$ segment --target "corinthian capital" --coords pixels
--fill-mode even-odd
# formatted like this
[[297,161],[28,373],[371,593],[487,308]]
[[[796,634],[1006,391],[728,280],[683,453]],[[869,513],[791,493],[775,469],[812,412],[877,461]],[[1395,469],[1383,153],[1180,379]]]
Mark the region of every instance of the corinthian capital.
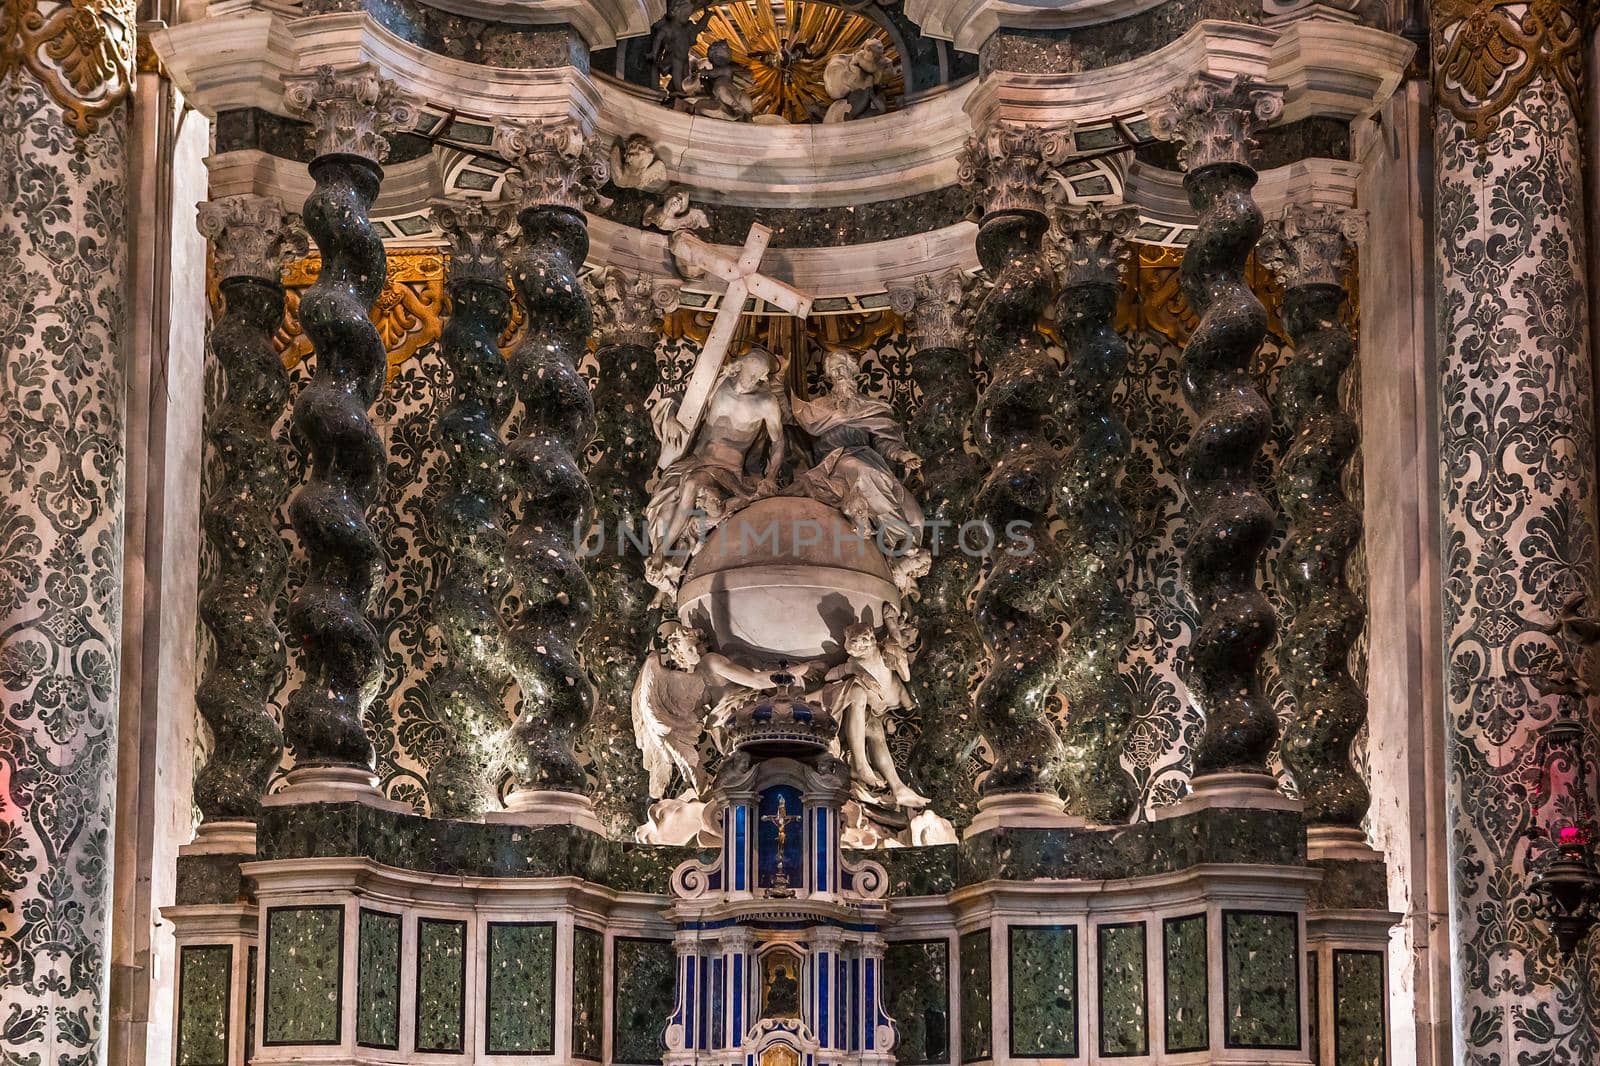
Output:
[[1096,203],[1079,208],[1063,208],[1055,211],[1047,239],[1060,273],[1064,287],[1118,283],[1123,262],[1129,249],[1128,238],[1138,224],[1138,208],[1131,206],[1102,207]]
[[286,211],[278,198],[246,194],[225,197],[197,204],[196,228],[210,242],[213,261],[219,277],[252,277],[278,281],[285,259],[303,257],[308,249],[298,214]]
[[913,345],[917,351],[964,347],[966,339],[963,310],[968,294],[974,287],[974,281],[955,267],[939,275],[921,275],[907,285],[893,287],[889,291],[892,308],[906,319],[911,330]]
[[1284,87],[1263,83],[1241,74],[1230,78],[1200,72],[1183,87],[1172,91],[1165,106],[1150,113],[1152,131],[1159,139],[1180,141],[1179,161],[1188,172],[1207,166],[1230,163],[1250,165],[1250,150],[1256,146],[1254,134],[1282,114]]
[[449,276],[450,283],[479,282],[500,286],[506,284],[506,271],[501,252],[504,238],[515,223],[513,206],[503,202],[435,199],[430,203],[433,220],[445,235],[451,256]]
[[1259,261],[1274,272],[1286,289],[1316,285],[1343,285],[1357,245],[1364,237],[1366,228],[1365,213],[1351,208],[1328,205],[1308,205],[1290,204],[1279,218],[1268,222],[1257,252]]
[[520,124],[503,124],[495,130],[494,148],[516,168],[506,178],[507,195],[523,210],[539,206],[553,206],[581,210],[597,197],[599,188],[608,178],[609,167],[605,157],[575,121],[547,123],[536,120]]
[[416,119],[416,108],[386,79],[380,76],[369,63],[340,69],[324,64],[312,74],[283,78],[285,104],[291,115],[305,118],[311,123],[315,156],[349,155],[382,164],[389,152],[388,133],[409,129]]
[[658,320],[678,306],[678,281],[631,273],[609,265],[595,272],[586,281],[593,291],[596,335],[600,346],[623,345],[653,347],[656,341]]
[[1040,127],[997,122],[969,139],[963,151],[958,172],[960,182],[974,191],[986,215],[1004,211],[1024,210],[1042,212],[1045,206],[1049,171],[1067,159],[1072,147],[1072,126]]

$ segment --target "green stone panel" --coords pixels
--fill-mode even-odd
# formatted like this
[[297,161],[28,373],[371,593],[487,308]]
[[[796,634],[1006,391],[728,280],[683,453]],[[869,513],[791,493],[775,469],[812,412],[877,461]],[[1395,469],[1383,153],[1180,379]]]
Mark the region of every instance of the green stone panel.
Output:
[[604,938],[602,934],[586,927],[575,926],[574,933],[572,977],[572,1052],[575,1057],[599,1061],[603,1056],[603,962]]
[[887,1011],[895,1023],[899,1040],[894,1052],[899,1066],[930,1066],[949,1062],[949,944],[944,940],[890,943],[885,950],[885,989]]
[[1098,928],[1100,1052],[1102,1056],[1126,1056],[1145,1055],[1148,1050],[1148,1002],[1145,924],[1141,923],[1102,925]]
[[1210,1042],[1208,1008],[1209,1001],[1207,928],[1207,916],[1203,914],[1166,919],[1163,924],[1165,1048],[1169,1054],[1206,1050]]
[[178,1066],[226,1066],[228,1061],[229,1009],[232,957],[232,947],[227,945],[183,946],[180,957],[178,1028],[176,1058]]
[[397,1049],[399,1036],[399,990],[401,939],[401,919],[399,915],[362,909],[359,917],[356,994],[356,1038],[360,1045],[384,1049]]
[[1385,986],[1386,959],[1383,953],[1374,951],[1336,950],[1333,954],[1334,979],[1335,1066],[1381,1066],[1386,1061]]
[[1227,1046],[1238,1048],[1297,1049],[1300,1045],[1298,924],[1296,915],[1288,913],[1224,911],[1223,920],[1224,990]]
[[249,1062],[254,1056],[256,1048],[256,1009],[258,952],[254,945],[248,948],[247,961],[245,1014],[244,1019],[246,1039],[245,1044],[245,1061]]
[[1013,926],[1009,928],[1010,1048],[1011,1057],[1046,1058],[1076,1058],[1078,1051],[1077,930],[1070,926]]
[[1320,973],[1320,960],[1316,951],[1309,951],[1305,953],[1306,960],[1307,986],[1310,991],[1309,996],[1307,1026],[1310,1058],[1313,1066],[1322,1066],[1320,1003],[1321,992]]
[[268,912],[267,929],[263,1043],[268,1046],[291,1044],[336,1044],[340,1041],[343,911],[342,905],[274,909]]
[[663,1036],[675,1005],[677,962],[676,950],[670,940],[618,938],[614,941],[613,978],[613,1062],[630,1066],[653,1066],[660,1063],[665,1046]]
[[988,929],[962,935],[959,942],[961,1014],[961,1051],[963,1063],[993,1058],[991,941]]
[[548,923],[490,923],[488,927],[486,1052],[490,1054],[551,1054],[554,1050],[555,925]]
[[464,1053],[464,1018],[466,971],[466,925],[465,921],[419,918],[417,928],[417,969],[414,1012],[416,1050],[423,1052]]

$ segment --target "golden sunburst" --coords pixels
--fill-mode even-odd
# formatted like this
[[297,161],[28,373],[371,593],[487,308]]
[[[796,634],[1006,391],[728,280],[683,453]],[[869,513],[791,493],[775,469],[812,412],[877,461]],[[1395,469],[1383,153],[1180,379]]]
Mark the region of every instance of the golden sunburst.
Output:
[[817,122],[831,103],[823,84],[823,73],[830,56],[853,52],[871,37],[880,40],[895,68],[885,88],[888,99],[897,100],[905,89],[900,57],[885,29],[867,17],[828,4],[795,0],[746,0],[742,2],[718,4],[707,9],[711,18],[692,51],[703,59],[712,40],[727,40],[734,60],[752,73],[750,92],[757,114],[779,115],[793,123]]

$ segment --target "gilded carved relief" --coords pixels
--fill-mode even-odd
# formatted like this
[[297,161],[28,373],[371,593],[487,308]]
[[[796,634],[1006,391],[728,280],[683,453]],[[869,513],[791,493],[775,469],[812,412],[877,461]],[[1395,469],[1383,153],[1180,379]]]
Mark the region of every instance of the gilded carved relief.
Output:
[[134,71],[136,4],[131,0],[77,0],[64,4],[49,4],[34,0],[7,0],[0,18],[0,79],[8,76],[19,67],[27,69],[62,108],[79,134],[89,134],[97,120],[109,113],[128,96]]
[[1531,3],[1502,0],[1436,0],[1432,16],[1435,42],[1434,87],[1439,103],[1467,126],[1472,137],[1482,142],[1497,130],[1499,115],[1527,88],[1541,80],[1560,89],[1576,107],[1580,102],[1583,72],[1584,11],[1574,0],[1535,0]]

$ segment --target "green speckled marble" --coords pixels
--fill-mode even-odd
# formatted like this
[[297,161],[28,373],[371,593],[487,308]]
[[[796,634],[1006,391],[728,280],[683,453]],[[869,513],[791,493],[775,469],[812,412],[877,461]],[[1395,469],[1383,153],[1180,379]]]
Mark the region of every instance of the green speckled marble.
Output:
[[417,928],[417,964],[415,1016],[415,1046],[418,1051],[459,1053],[463,1051],[466,923],[462,921],[419,918]]
[[359,920],[356,996],[356,1040],[364,1046],[389,1049],[397,1048],[399,1037],[399,995],[401,920],[399,915],[362,909]]
[[599,1061],[603,1056],[603,965],[604,937],[600,932],[577,925],[574,930],[572,974],[572,1053],[574,1057]]
[[176,1056],[177,1066],[228,1066],[228,1014],[232,959],[232,948],[226,945],[183,946],[180,954],[178,1027]]
[[630,1066],[652,1066],[660,1062],[665,1047],[663,1035],[674,1006],[676,994],[676,953],[671,940],[616,938],[613,947],[613,1062]]
[[269,1045],[292,1044],[332,1044],[340,1041],[343,911],[341,906],[317,906],[300,908],[274,908],[268,912],[267,929],[263,1043]]
[[486,1051],[491,1054],[548,1054],[554,1051],[554,1023],[555,931],[553,924],[490,923],[488,927],[486,1033]]
[[1145,924],[1137,923],[1106,925],[1098,927],[1100,1054],[1108,1056],[1145,1055],[1148,1050],[1148,992]]
[[961,935],[959,944],[961,1014],[961,1057],[963,1062],[972,1062],[993,1058],[992,1009],[992,975],[990,934],[987,929]]
[[1209,1048],[1207,916],[1202,914],[1166,919],[1163,924],[1165,1047],[1168,1054],[1204,1050]]
[[1008,929],[1010,1046],[1011,1057],[1075,1057],[1078,1053],[1077,930],[1069,926],[1013,926]]
[[895,1023],[899,1038],[895,1050],[898,1066],[928,1066],[950,1062],[949,1031],[949,945],[945,939],[889,943],[885,952],[885,994],[887,1010]]
[[1226,1041],[1231,1048],[1299,1048],[1300,1039],[1298,955],[1298,924],[1294,914],[1224,911],[1223,922]]
[[256,1047],[256,1020],[257,970],[258,952],[255,946],[248,948],[247,963],[244,1023],[245,1031],[245,1061],[249,1062],[254,1056]]
[[1334,972],[1335,1066],[1383,1066],[1386,1052],[1385,1001],[1384,989],[1386,961],[1383,953],[1372,951],[1338,950],[1333,952]]

